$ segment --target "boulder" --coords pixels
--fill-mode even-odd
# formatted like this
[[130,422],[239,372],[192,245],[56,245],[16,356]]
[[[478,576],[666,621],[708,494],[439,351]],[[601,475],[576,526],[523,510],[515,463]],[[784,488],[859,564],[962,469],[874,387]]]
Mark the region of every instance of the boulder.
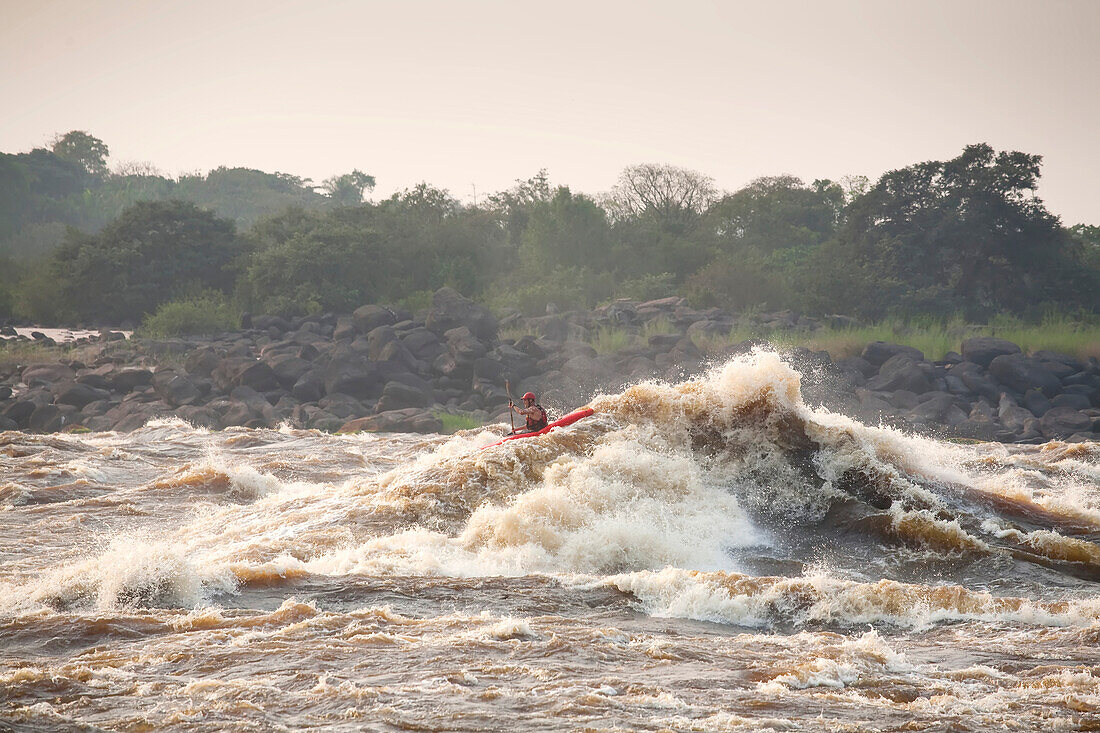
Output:
[[908,412],[907,416],[910,421],[918,424],[955,426],[967,421],[968,415],[955,404],[955,398],[949,394],[940,392],[930,393],[930,398],[925,400]]
[[[326,393],[333,393],[338,392],[348,394],[358,399],[362,399],[377,394],[382,386],[382,372],[371,362],[350,356],[341,356],[333,359],[325,370],[325,378],[324,385]],[[294,395],[300,399],[305,399],[296,393]]]
[[1009,354],[995,357],[990,363],[989,372],[1002,384],[1022,394],[1031,389],[1037,389],[1050,398],[1062,391],[1062,386],[1058,378],[1040,363],[1021,354]]
[[1076,410],[1085,410],[1092,407],[1091,401],[1087,396],[1070,392],[1066,392],[1056,396],[1049,401],[1052,408],[1060,408],[1067,407]]
[[153,377],[153,372],[145,368],[135,367],[120,369],[111,373],[109,377],[111,391],[120,394],[126,394],[133,391],[137,388],[147,385],[151,385]]
[[201,347],[190,352],[185,362],[184,367],[187,372],[193,375],[204,377],[210,377],[212,373],[218,366],[221,359],[213,347]]
[[217,430],[223,428],[221,419],[217,412],[205,406],[190,405],[186,405],[179,408],[176,413],[180,418],[185,420],[192,425],[196,427],[200,427],[212,430]]
[[366,334],[379,327],[394,325],[398,320],[396,314],[391,310],[380,305],[368,304],[360,307],[353,312],[352,317],[356,326],[360,333]]
[[874,391],[886,391],[907,390],[919,395],[932,390],[932,385],[925,371],[911,358],[907,352],[899,352],[882,364],[878,375],[867,381],[867,388]]
[[386,384],[376,409],[379,413],[413,407],[427,407],[431,402],[431,395],[422,390],[398,381],[391,381]]
[[66,424],[78,421],[79,409],[71,405],[62,405],[48,404],[39,406],[31,415],[27,423],[28,429],[34,432],[50,433],[60,431]]
[[924,361],[924,353],[914,347],[878,341],[869,344],[865,347],[861,355],[863,359],[876,367],[880,367],[891,358],[898,355],[904,355],[914,362]]
[[44,363],[27,366],[22,372],[21,381],[29,387],[47,385],[63,382],[75,382],[76,375],[75,371],[66,365],[58,363]]
[[401,336],[402,342],[416,358],[431,361],[437,357],[447,349],[437,335],[425,327],[416,327]]
[[12,396],[13,392],[12,388],[8,385],[0,385],[0,400],[7,400]]
[[1043,436],[1048,438],[1067,437],[1075,433],[1091,431],[1093,424],[1093,418],[1086,414],[1070,407],[1051,407],[1040,420],[1040,428]]
[[972,362],[964,361],[951,367],[946,373],[945,382],[951,377],[959,378],[965,386],[969,392],[985,398],[992,403],[997,403],[1004,388],[990,378],[979,365]]
[[322,398],[318,403],[318,407],[331,415],[345,420],[353,416],[361,416],[371,411],[349,394],[335,393]]
[[311,363],[291,353],[283,353],[268,358],[264,357],[266,362],[271,369],[280,385],[287,389],[292,389],[301,377],[314,367]]
[[1023,406],[1027,408],[1034,416],[1041,418],[1052,406],[1052,402],[1041,392],[1035,389],[1030,389],[1024,395]]
[[88,385],[75,382],[69,382],[53,386],[54,402],[57,404],[70,405],[81,408],[92,402],[109,399],[111,393],[106,390],[94,388]]
[[18,399],[6,404],[1,414],[6,419],[10,420],[20,427],[26,427],[31,416],[40,405],[31,399]]
[[316,402],[322,398],[325,394],[325,375],[322,370],[314,368],[302,375],[295,383],[292,387],[291,391],[294,397],[303,402]]
[[1023,431],[1028,422],[1035,419],[1035,416],[1025,408],[1019,406],[1006,394],[1002,394],[1000,398],[998,410],[998,420],[1006,430],[1016,433]]
[[339,432],[357,432],[361,431],[376,432],[410,432],[423,433],[442,432],[443,426],[440,420],[427,411],[415,407],[411,408],[382,412],[372,416],[361,418],[347,422],[340,428]]
[[975,363],[984,368],[988,368],[993,359],[999,356],[1022,353],[1020,347],[1012,342],[1003,339],[988,337],[976,337],[962,341],[962,355],[964,360]]
[[490,341],[496,338],[498,327],[497,320],[488,309],[475,303],[451,288],[445,287],[433,293],[432,304],[425,323],[426,327],[437,334],[443,334],[455,328],[466,327],[479,340]]
[[153,376],[153,386],[155,391],[165,403],[173,407],[178,407],[184,405],[190,405],[200,400],[202,394],[200,390],[188,376],[171,369],[160,369]]

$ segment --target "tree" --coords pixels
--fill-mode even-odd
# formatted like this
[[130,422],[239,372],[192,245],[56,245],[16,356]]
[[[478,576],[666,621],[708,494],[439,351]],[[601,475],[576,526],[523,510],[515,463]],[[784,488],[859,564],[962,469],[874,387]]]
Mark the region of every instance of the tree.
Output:
[[713,179],[695,171],[668,165],[643,164],[625,168],[620,176],[618,184],[611,191],[608,200],[610,212],[615,220],[630,218],[649,220],[668,232],[681,234],[690,230],[716,197]]
[[996,152],[987,144],[968,145],[957,159],[921,163],[884,174],[872,189],[849,206],[838,255],[862,271],[862,279],[892,284],[870,310],[882,311],[892,306],[916,310],[947,311],[962,309],[976,316],[1004,309],[1021,312],[1043,302],[1071,303],[1077,297],[1066,276],[1072,277],[1074,255],[1068,235],[1035,194],[1040,174],[1041,156],[1015,152]]
[[765,252],[792,247],[818,245],[834,234],[844,203],[844,193],[840,186],[829,181],[817,181],[807,187],[799,177],[783,176],[758,178],[742,189],[721,199],[708,211],[708,220],[722,250],[733,251],[752,249]]
[[106,161],[109,156],[108,146],[101,140],[84,131],[74,130],[55,138],[52,143],[51,149],[54,154],[63,159],[77,162],[89,173],[98,178],[103,178],[107,176],[108,170]]
[[71,229],[66,241],[51,260],[51,271],[56,280],[61,302],[73,316],[114,321],[139,318],[154,311],[159,304],[183,293],[212,289],[228,291],[234,280],[230,265],[241,252],[233,223],[187,202],[164,202],[141,202],[128,209],[96,235],[87,235]]
[[364,192],[373,190],[376,184],[374,177],[356,169],[349,173],[331,177],[323,181],[322,188],[326,195],[338,206],[350,206],[362,204]]

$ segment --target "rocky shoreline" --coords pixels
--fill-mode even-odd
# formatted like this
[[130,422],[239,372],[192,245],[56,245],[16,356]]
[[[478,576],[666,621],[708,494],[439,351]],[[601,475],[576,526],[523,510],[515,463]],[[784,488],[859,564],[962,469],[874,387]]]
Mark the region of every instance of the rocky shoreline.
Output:
[[[348,315],[325,314],[288,320],[272,316],[246,317],[243,330],[197,339],[128,340],[116,332],[78,341],[85,359],[0,368],[0,429],[38,432],[132,430],[157,417],[174,416],[211,429],[239,426],[272,428],[284,424],[327,431],[443,431],[442,413],[462,415],[477,423],[507,421],[506,380],[516,393],[534,390],[545,405],[562,413],[602,392],[645,378],[684,379],[757,344],[742,341],[705,356],[696,343],[712,335],[727,334],[738,319],[717,309],[695,310],[676,297],[642,303],[619,301],[595,310],[525,318],[516,312],[501,319],[446,287],[434,294],[431,308],[420,314],[369,304]],[[950,437],[1029,443],[1050,440],[1100,440],[1100,363],[1051,352],[1023,354],[1017,344],[981,336],[963,341],[961,351],[934,362],[912,347],[880,342],[868,344],[860,356],[833,361],[827,353],[794,348],[788,355],[803,372],[807,399],[866,422],[885,422]],[[810,332],[822,322],[788,313],[757,314],[756,321],[772,328]],[[602,328],[635,335],[630,345],[601,355],[589,342]]]

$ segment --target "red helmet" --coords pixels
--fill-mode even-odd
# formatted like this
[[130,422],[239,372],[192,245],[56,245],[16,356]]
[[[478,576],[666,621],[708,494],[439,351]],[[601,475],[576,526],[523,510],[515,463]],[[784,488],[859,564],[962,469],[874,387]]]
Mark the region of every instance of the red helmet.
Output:
[[528,392],[523,395],[521,399],[524,400],[536,400],[536,395],[532,392]]

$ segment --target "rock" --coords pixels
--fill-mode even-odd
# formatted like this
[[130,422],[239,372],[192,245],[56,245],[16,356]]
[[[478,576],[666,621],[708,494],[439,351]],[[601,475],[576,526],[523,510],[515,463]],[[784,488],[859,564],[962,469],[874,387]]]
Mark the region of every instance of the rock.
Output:
[[427,407],[431,402],[431,395],[422,390],[398,381],[391,381],[386,384],[376,409],[379,413],[413,407]]
[[[363,399],[377,394],[382,386],[382,375],[379,369],[371,362],[361,359],[348,356],[344,356],[333,359],[326,369],[324,385],[326,393],[334,393],[338,392],[348,394],[358,399]],[[295,396],[300,399],[304,399],[295,392]]]
[[40,405],[34,401],[29,399],[20,399],[11,402],[4,407],[2,416],[22,427],[26,427],[31,416]]
[[1035,416],[1025,408],[1019,406],[1006,394],[1002,394],[999,402],[998,413],[998,417],[1001,424],[1006,430],[1016,433],[1022,431],[1028,421],[1035,419]]
[[402,335],[401,339],[406,348],[418,359],[431,362],[447,349],[437,335],[425,327],[418,327]]
[[434,417],[431,413],[418,408],[410,408],[384,412],[371,416],[349,421],[340,428],[339,432],[357,432],[361,431],[376,432],[414,432],[421,433],[442,432],[443,427],[441,421]]
[[873,376],[877,373],[877,367],[861,357],[847,357],[836,362],[837,366],[846,372],[853,372],[861,374],[865,378],[869,378]]
[[1075,433],[1091,431],[1093,424],[1093,418],[1086,414],[1070,407],[1053,407],[1040,418],[1040,427],[1043,437],[1052,438],[1069,436]]
[[176,413],[180,418],[185,420],[192,425],[196,427],[200,427],[212,430],[217,430],[223,427],[220,416],[213,410],[204,406],[186,405],[179,408]]
[[920,404],[920,400],[916,393],[906,390],[897,390],[889,399],[890,404],[894,407],[905,410],[911,410]]
[[144,368],[125,368],[112,372],[109,377],[111,391],[120,394],[125,394],[131,392],[138,387],[152,384],[153,374],[151,370]]
[[178,407],[184,405],[190,405],[200,400],[202,393],[194,383],[187,375],[178,373],[171,369],[160,369],[153,376],[153,386],[156,392],[165,403],[173,407]]
[[674,348],[681,341],[681,336],[676,334],[653,334],[648,339],[648,345],[660,352],[666,353]]
[[990,363],[989,371],[999,382],[1021,394],[1032,388],[1039,390],[1046,396],[1051,397],[1061,392],[1062,387],[1059,379],[1039,363],[1021,354],[1009,354],[995,357]]
[[1051,408],[1070,408],[1074,410],[1085,410],[1092,407],[1090,399],[1084,395],[1067,392],[1054,397],[1050,402]]
[[193,350],[189,354],[184,365],[185,370],[190,374],[205,377],[210,377],[212,373],[220,363],[221,359],[213,348],[209,347],[204,347]]
[[21,381],[29,387],[53,384],[60,382],[74,382],[77,374],[68,366],[58,363],[45,363],[27,366],[22,372]]
[[0,385],[0,400],[5,400],[9,399],[13,395],[13,391],[11,387],[7,385]]
[[472,365],[474,360],[485,355],[488,350],[485,344],[466,326],[462,326],[445,332],[449,352],[458,363]]
[[49,404],[40,406],[33,412],[28,421],[27,428],[32,431],[45,433],[58,432],[68,423],[76,422],[79,411],[76,407],[69,405],[59,405]]
[[1035,389],[1030,389],[1024,395],[1024,399],[1023,406],[1027,408],[1034,416],[1041,418],[1052,406],[1052,402],[1041,392]]
[[361,416],[371,411],[353,397],[349,395],[340,393],[335,393],[322,398],[318,403],[318,407],[322,409],[327,413],[335,417],[345,419],[354,416]]
[[957,407],[953,396],[947,393],[937,392],[931,394],[930,398],[925,400],[915,407],[909,410],[907,416],[913,423],[932,425],[932,424],[957,425],[967,420],[967,414]]
[[892,392],[898,390],[907,390],[916,394],[922,394],[932,389],[928,376],[906,352],[899,352],[882,364],[878,375],[867,381],[867,388],[874,391],[883,391]]
[[291,353],[275,355],[266,361],[281,386],[291,390],[301,377],[314,367],[311,363]]
[[1021,350],[1019,346],[1007,340],[989,337],[977,337],[964,340],[962,346],[962,355],[964,360],[975,363],[984,368],[988,369],[994,358],[1003,355],[1020,354]]
[[980,366],[972,362],[963,362],[953,366],[946,372],[945,381],[950,377],[958,377],[970,392],[985,398],[992,403],[998,403],[1003,387],[987,376]]
[[445,287],[433,293],[432,304],[425,323],[426,327],[437,334],[443,334],[455,328],[466,327],[479,340],[490,341],[496,338],[498,327],[498,321],[487,308],[476,304],[449,287]]
[[914,362],[924,361],[924,353],[913,347],[877,341],[868,344],[864,349],[860,357],[876,367],[880,367],[891,358],[898,355],[905,355]]
[[397,321],[396,314],[390,309],[374,304],[368,304],[360,307],[353,312],[352,317],[356,326],[360,333],[366,334],[379,327],[394,325]]
[[94,388],[88,385],[75,382],[70,382],[53,386],[54,403],[74,406],[79,409],[95,401],[108,399],[111,395],[107,390]]
[[316,402],[322,398],[325,394],[325,376],[322,370],[314,368],[302,375],[295,383],[292,387],[291,391],[294,397],[303,402]]
[[0,432],[17,430],[20,426],[15,421],[5,417],[0,416]]

